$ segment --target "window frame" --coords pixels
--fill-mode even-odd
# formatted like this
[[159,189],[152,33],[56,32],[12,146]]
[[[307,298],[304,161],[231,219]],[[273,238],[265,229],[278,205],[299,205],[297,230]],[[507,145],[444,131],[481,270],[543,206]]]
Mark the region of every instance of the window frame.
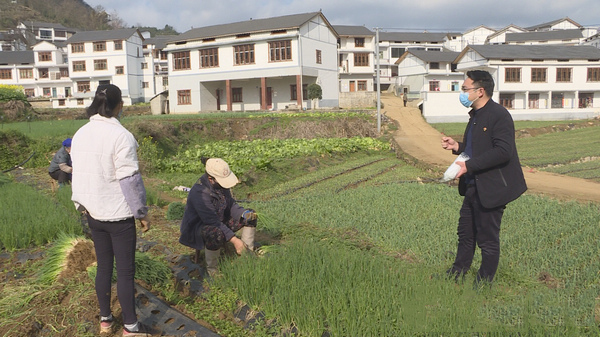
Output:
[[[27,68],[23,69],[19,69],[19,78],[22,79],[32,79],[34,78],[33,73],[33,68]],[[25,76],[22,75],[26,74],[25,75]]]
[[183,90],[177,90],[177,105],[191,105],[191,91],[190,89],[187,89]]
[[0,69],[0,80],[12,80],[12,69]]
[[107,49],[106,45],[106,41],[96,41],[94,42],[93,43],[93,52],[105,52]]
[[85,72],[86,70],[86,61],[84,60],[82,61],[74,61],[72,62],[73,68],[73,72]]
[[586,81],[589,82],[600,82],[600,67],[588,67],[587,70],[587,74]]
[[83,43],[75,43],[71,44],[71,52],[74,53],[84,53],[85,51],[85,44]]
[[363,37],[355,37],[354,40],[354,47],[359,48],[364,48],[365,46],[365,38]]
[[531,68],[531,82],[534,83],[547,83],[547,69],[549,68],[541,68],[535,67],[537,68]]
[[431,92],[440,91],[440,81],[438,80],[430,80],[428,84],[429,84],[429,91]]
[[318,64],[322,64],[322,51],[318,49],[316,49],[316,63]]
[[219,67],[219,48],[215,47],[205,48],[199,50],[199,64],[200,68],[214,68]]
[[242,45],[235,45],[233,49],[234,57],[234,65],[238,66],[242,65],[246,65],[255,64],[255,44],[244,44]]
[[499,98],[499,104],[506,108],[507,109],[514,109],[515,94],[513,93],[500,93]]
[[124,75],[124,66],[115,66],[115,75]]
[[86,92],[91,90],[90,81],[77,81],[76,84],[77,88],[77,92]]
[[506,83],[521,83],[522,81],[522,68],[518,67],[507,67],[505,68],[504,81]]
[[38,61],[41,62],[51,62],[52,60],[52,52],[46,51],[42,51],[44,52],[38,52]]
[[123,40],[115,40],[113,41],[114,45],[114,50],[123,50]]
[[236,88],[231,88],[232,103],[243,103],[243,88],[241,87],[234,87]]
[[94,70],[97,71],[107,70],[108,68],[108,64],[107,59],[98,59],[94,60]]
[[179,52],[174,52],[173,55],[173,69],[176,70],[191,70],[190,51],[181,51]]
[[370,53],[354,53],[353,60],[354,58],[354,66],[357,67],[367,67],[371,64],[370,63],[369,59]]
[[269,43],[269,62],[281,62],[292,61],[292,52],[291,39],[287,40],[283,40],[271,41]]
[[[559,83],[571,83],[572,81],[572,69],[574,69],[569,67],[567,68],[564,67],[560,68],[556,68],[556,82]],[[567,77],[568,78],[563,78],[563,77]]]

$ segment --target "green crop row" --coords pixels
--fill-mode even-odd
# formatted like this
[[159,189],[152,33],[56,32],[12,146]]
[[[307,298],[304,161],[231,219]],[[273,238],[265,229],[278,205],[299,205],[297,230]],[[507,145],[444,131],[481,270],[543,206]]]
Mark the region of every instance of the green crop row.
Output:
[[200,159],[204,157],[221,157],[227,162],[234,173],[241,175],[251,169],[263,170],[269,168],[274,160],[300,157],[302,156],[340,154],[362,151],[381,151],[390,149],[389,144],[377,139],[362,137],[355,137],[351,138],[326,138],[304,139],[287,139],[283,140],[273,139],[245,141],[221,141],[198,145],[191,149],[181,151],[173,157],[163,161],[162,168],[168,172],[181,172],[185,173],[201,171],[202,165]]
[[522,164],[537,167],[542,167],[550,165],[564,164],[579,160],[582,158],[590,156],[600,156],[600,127],[588,127],[590,128],[577,129],[568,131],[544,134],[534,137],[517,139],[517,147]]

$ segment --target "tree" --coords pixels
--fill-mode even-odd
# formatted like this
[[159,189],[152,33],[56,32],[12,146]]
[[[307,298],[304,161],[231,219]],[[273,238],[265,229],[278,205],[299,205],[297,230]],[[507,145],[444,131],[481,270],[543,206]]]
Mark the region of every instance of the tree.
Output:
[[[308,98],[312,101],[316,99],[322,99],[322,89],[319,84],[314,83],[307,86],[307,94]],[[313,107],[314,109],[314,103],[313,105],[312,109]]]

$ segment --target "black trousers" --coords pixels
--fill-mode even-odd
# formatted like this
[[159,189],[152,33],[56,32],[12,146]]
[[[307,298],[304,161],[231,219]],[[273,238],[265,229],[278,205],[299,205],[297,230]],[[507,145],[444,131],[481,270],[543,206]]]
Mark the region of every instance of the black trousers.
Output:
[[477,281],[486,280],[484,281],[492,282],[498,267],[500,254],[500,241],[499,237],[501,220],[505,209],[505,205],[492,209],[484,208],[480,203],[478,194],[475,186],[469,186],[466,191],[463,203],[460,211],[460,215],[457,233],[458,235],[458,246],[455,261],[452,268],[447,272],[458,277],[463,275],[470,269],[476,248],[475,243],[480,248],[482,257],[482,262],[477,274]]
[[53,179],[58,181],[58,183],[70,183],[71,179],[71,174],[69,173],[67,173],[59,169],[60,170],[52,171],[54,172],[49,172],[49,174]]
[[117,294],[122,311],[123,324],[133,324],[137,322],[137,316],[135,310],[135,294],[134,285],[136,236],[135,219],[132,217],[125,220],[112,222],[96,220],[87,214],[89,226],[91,230],[97,259],[97,272],[95,282],[95,289],[100,308],[100,315],[105,317],[111,315],[111,282],[113,271],[113,261],[116,261],[117,281]]

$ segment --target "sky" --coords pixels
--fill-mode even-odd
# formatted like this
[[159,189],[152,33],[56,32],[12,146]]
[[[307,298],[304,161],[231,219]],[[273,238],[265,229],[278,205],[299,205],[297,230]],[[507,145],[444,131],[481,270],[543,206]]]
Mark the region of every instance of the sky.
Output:
[[502,28],[512,24],[522,27],[527,27],[567,17],[584,26],[600,27],[600,0],[572,0],[568,1],[546,0],[350,0],[221,0],[213,1],[195,0],[85,0],[91,7],[102,6],[108,14],[115,13],[129,26],[142,26],[162,28],[166,25],[172,26],[180,33],[200,27],[294,14],[321,11],[332,25],[361,25],[373,30],[377,27],[382,31],[447,32],[463,32],[481,25],[496,29]]

